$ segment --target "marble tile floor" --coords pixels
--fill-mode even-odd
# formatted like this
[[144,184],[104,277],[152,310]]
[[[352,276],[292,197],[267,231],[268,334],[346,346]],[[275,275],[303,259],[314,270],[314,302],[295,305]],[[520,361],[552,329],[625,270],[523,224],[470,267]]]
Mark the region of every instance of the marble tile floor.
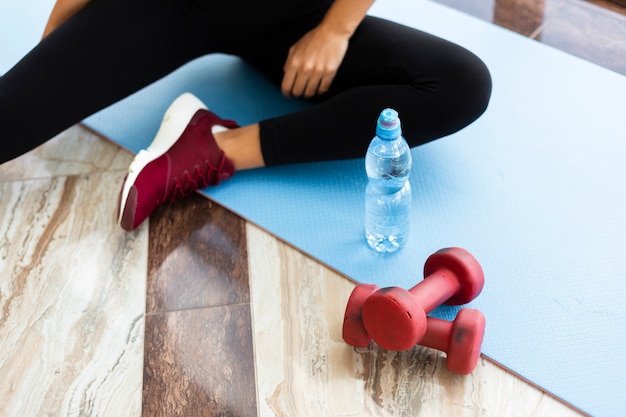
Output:
[[116,189],[130,159],[129,153],[75,126],[40,148],[0,167],[0,416],[91,416],[100,415],[137,416],[141,414],[141,395],[142,383],[148,236],[146,227],[130,235],[113,226]]
[[[27,416],[349,416],[575,416],[583,414],[484,358],[469,377],[454,375],[445,370],[445,355],[419,346],[403,354],[376,349],[352,349],[341,341],[341,323],[345,303],[354,283],[215,203],[197,195],[162,207],[134,233],[123,232],[115,223],[114,214],[120,183],[132,155],[78,125],[28,154],[0,167],[0,417]],[[538,41],[571,46],[577,55],[593,48],[582,45],[580,39],[616,51],[597,63],[620,72],[625,66],[625,37],[615,38],[610,30],[626,30],[621,7],[594,2],[510,0],[496,3],[505,9],[542,7],[543,22],[519,23],[527,13],[511,13],[498,24],[528,28]],[[487,2],[458,0],[456,8],[475,4],[474,15]],[[561,28],[551,39],[546,33],[561,24]],[[599,21],[604,34],[591,30]],[[615,39],[607,45],[606,36]]]
[[550,46],[599,65],[626,76],[626,1],[620,0],[434,0],[437,2],[524,35]]
[[114,214],[119,184],[132,155],[77,125],[33,152],[0,167],[1,238],[0,405],[0,416],[337,416],[526,415],[575,416],[576,411],[483,358],[471,376],[462,377],[445,370],[445,357],[437,351],[418,347],[402,354],[373,349],[353,349],[341,340],[343,309],[354,283],[198,194],[161,208],[134,233],[123,232],[115,223]]

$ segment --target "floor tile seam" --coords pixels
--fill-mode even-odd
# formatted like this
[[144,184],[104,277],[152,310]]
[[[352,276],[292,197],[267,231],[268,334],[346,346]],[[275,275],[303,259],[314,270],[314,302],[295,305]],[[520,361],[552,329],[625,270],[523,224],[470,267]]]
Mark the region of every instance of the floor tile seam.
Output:
[[[313,260],[324,268],[329,270],[343,278],[353,281],[354,280],[343,272],[329,264],[315,257],[314,256],[290,241],[287,240],[261,226],[257,223],[244,219],[246,228],[250,226],[260,230],[274,239],[279,242],[279,244],[287,247],[291,250],[296,252],[300,255],[312,260]],[[249,258],[248,255],[248,274],[251,269]],[[247,245],[247,253],[249,255],[250,245]],[[226,210],[230,210],[227,206]],[[246,240],[247,238],[247,232],[246,234]]]
[[[504,23],[498,23],[495,21],[495,17],[490,20],[482,19],[481,20],[487,23],[491,23],[510,31],[521,35],[526,38],[537,41],[541,42],[541,40],[536,38],[542,32],[546,25],[545,16],[545,12],[543,13],[541,23],[531,32],[527,35],[513,28],[508,26]],[[557,8],[557,12],[564,8],[571,0],[562,0]]]
[[246,306],[251,306],[251,302],[235,302],[233,303],[229,303],[219,304],[207,306],[200,306],[184,308],[177,309],[156,311],[150,312],[146,311],[145,314],[146,317],[165,315],[173,313],[189,312],[193,311],[204,310],[212,310],[225,308],[229,307]]
[[545,28],[547,24],[545,21],[539,25],[528,37],[529,39],[543,43],[538,37],[539,37]]

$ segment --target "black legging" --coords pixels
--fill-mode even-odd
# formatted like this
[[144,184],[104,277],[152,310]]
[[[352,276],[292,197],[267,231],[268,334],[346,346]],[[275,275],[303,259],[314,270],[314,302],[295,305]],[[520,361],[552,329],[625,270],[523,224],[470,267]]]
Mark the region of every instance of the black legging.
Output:
[[[93,0],[85,8],[54,31],[0,79],[0,138],[3,142],[0,164],[21,155],[101,109],[124,98],[197,57],[216,52],[237,55],[255,67],[278,86],[282,80],[284,63],[290,46],[319,23],[331,1],[303,1],[316,4],[301,11],[300,15],[283,20],[284,10],[296,0],[285,0],[282,14],[265,10],[272,2],[252,1],[245,5],[233,6],[238,1],[180,0]],[[399,111],[406,140],[413,147],[457,131],[471,123],[484,112],[490,98],[491,80],[487,68],[475,55],[456,45],[423,32],[368,15],[353,35],[347,53],[328,93],[315,98],[316,105],[292,114],[260,121],[261,149],[266,165],[362,157],[372,136],[375,121],[382,108],[391,107]]]

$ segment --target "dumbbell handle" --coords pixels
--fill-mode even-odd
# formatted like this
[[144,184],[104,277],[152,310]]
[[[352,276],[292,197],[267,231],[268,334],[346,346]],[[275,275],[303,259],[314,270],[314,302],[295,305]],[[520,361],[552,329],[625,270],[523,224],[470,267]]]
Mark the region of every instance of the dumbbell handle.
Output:
[[[455,321],[451,322],[431,317],[427,317],[427,329],[423,338],[419,341],[419,345],[439,350],[447,353],[447,367],[450,371],[462,374],[468,374],[473,371],[480,356],[482,342],[485,326],[485,319],[483,314],[478,310],[466,308],[460,311]],[[461,325],[459,318],[462,314],[463,317]]]
[[439,268],[416,285],[408,290],[415,298],[417,302],[424,310],[427,313],[444,303],[459,291],[461,285],[459,280],[453,272],[446,268]]

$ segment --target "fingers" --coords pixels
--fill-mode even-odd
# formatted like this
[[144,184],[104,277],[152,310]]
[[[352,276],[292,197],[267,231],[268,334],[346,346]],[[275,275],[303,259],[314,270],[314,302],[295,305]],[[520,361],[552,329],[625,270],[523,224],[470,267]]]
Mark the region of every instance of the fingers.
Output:
[[335,70],[316,68],[305,68],[285,69],[285,73],[281,87],[284,96],[301,97],[309,98],[327,92],[334,78]]
[[314,96],[318,94],[321,94],[326,91],[321,91],[321,79],[314,77],[310,77],[306,75],[302,74],[303,75],[296,75],[291,85],[288,83],[286,88],[283,88],[283,92],[286,96],[295,97],[302,97],[309,98]]
[[308,33],[290,48],[284,67],[284,75],[281,87],[284,96],[302,97],[309,98],[317,95],[327,93],[334,79],[348,47],[348,38],[334,36],[330,37],[319,31],[314,30]]
[[291,97],[293,95],[292,92],[293,91],[296,78],[296,73],[292,71],[288,71],[285,67],[285,72],[283,78],[281,86],[282,94],[287,97]]

